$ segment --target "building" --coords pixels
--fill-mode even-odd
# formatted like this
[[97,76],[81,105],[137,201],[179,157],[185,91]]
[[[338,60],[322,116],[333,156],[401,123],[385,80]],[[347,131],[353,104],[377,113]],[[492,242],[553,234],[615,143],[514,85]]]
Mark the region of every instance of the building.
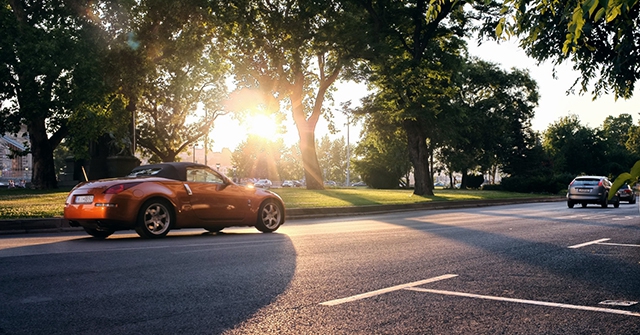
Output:
[[12,153],[17,152],[24,152],[26,149],[24,142],[29,140],[28,135],[26,131],[26,127],[23,127],[17,136],[10,134],[6,134],[0,137],[0,178],[3,180],[10,180],[10,179],[30,181],[32,173],[32,155],[28,154],[24,156],[17,156],[11,158]]

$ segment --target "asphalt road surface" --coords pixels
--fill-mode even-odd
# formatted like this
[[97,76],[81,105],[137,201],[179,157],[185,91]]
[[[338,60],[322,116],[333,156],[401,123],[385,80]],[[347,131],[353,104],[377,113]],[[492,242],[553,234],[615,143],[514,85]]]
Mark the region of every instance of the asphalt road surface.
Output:
[[405,212],[347,218],[290,221],[274,234],[263,234],[252,228],[225,229],[223,234],[210,234],[200,230],[177,230],[160,240],[142,240],[133,232],[120,232],[101,242],[79,232],[0,236],[0,334],[640,334],[640,230],[640,217],[637,205],[622,204],[619,208],[567,208],[564,202],[448,210]]

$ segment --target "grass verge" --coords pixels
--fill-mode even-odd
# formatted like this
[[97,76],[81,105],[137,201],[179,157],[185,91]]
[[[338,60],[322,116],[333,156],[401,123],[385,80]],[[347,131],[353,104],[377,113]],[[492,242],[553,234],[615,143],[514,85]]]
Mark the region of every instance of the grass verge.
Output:
[[[380,190],[360,188],[353,188],[317,190],[311,190],[292,188],[272,189],[282,197],[287,208],[316,208],[400,204],[418,203],[436,201],[477,200],[535,197],[544,197],[544,195],[537,195],[494,191],[438,189],[434,191],[435,195],[427,197],[413,195],[412,190]],[[0,194],[0,219],[41,218],[61,217],[63,213],[63,208],[69,189],[64,189],[42,191],[25,189],[1,189]]]

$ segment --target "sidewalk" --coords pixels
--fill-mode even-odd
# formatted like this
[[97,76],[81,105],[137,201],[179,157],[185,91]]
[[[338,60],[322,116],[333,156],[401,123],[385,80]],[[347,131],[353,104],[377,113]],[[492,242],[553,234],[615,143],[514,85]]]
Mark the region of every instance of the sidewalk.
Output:
[[[371,214],[380,214],[405,211],[467,208],[493,206],[514,204],[544,202],[549,202],[564,201],[565,197],[557,197],[503,199],[489,200],[440,201],[424,203],[395,205],[382,205],[326,208],[305,208],[287,209],[286,216],[287,221],[328,217],[332,217],[353,216]],[[51,233],[73,231],[82,231],[82,227],[71,227],[65,219],[61,218],[24,218],[26,219],[4,220],[0,220],[0,235],[9,234],[41,233],[46,232]]]

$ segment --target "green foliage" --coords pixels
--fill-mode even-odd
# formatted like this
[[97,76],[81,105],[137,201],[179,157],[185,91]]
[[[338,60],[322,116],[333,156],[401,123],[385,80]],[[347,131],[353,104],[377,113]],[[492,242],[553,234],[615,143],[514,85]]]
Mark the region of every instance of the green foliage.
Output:
[[632,186],[637,184],[640,179],[640,159],[633,166],[629,172],[625,172],[620,174],[614,181],[610,190],[609,196],[609,200],[613,198],[618,190],[622,185],[627,184]]
[[345,138],[342,137],[332,141],[326,134],[320,141],[317,146],[317,150],[320,167],[323,172],[323,179],[337,182],[342,185],[346,182],[347,160],[347,150]]
[[30,135],[30,145],[34,167],[32,181],[35,188],[57,188],[53,151],[69,132],[68,118],[81,110],[102,102],[105,95],[109,93],[110,87],[103,79],[107,41],[100,27],[91,17],[91,5],[78,4],[70,5],[65,1],[53,0],[49,1],[35,1],[27,3],[20,1],[2,1],[0,8],[0,29],[3,33],[0,39],[0,56],[4,65],[0,70],[0,98],[3,102],[0,112],[0,133],[17,131],[22,124],[26,125]]
[[501,184],[503,190],[511,192],[528,193],[535,193],[558,194],[562,191],[566,191],[568,185],[575,176],[572,174],[562,174],[558,175],[551,175],[515,176],[504,178],[502,179]]
[[[397,124],[393,122],[382,113],[371,113],[364,116],[364,127],[362,136],[355,150],[356,157],[353,161],[353,166],[354,170],[362,179],[368,185],[373,188],[390,189],[398,188],[402,178],[408,174],[411,168],[411,163],[408,158],[406,139],[406,135],[402,129]],[[364,108],[371,108],[374,106],[370,105]]]
[[472,174],[464,176],[462,183],[464,186],[465,184],[467,188],[472,189],[480,189],[480,188],[483,182],[484,184],[484,176],[480,174]]
[[592,87],[592,94],[596,97],[612,90],[616,97],[628,98],[633,95],[636,81],[640,78],[640,55],[636,51],[638,47],[637,36],[637,27],[640,22],[638,11],[640,5],[636,0],[588,1],[506,0],[502,11],[504,15],[496,25],[495,33],[500,36],[504,33],[520,37],[521,45],[530,56],[540,61],[552,60],[556,64],[560,64],[566,60],[571,60],[574,64],[574,68],[581,72],[580,91],[586,92]]

